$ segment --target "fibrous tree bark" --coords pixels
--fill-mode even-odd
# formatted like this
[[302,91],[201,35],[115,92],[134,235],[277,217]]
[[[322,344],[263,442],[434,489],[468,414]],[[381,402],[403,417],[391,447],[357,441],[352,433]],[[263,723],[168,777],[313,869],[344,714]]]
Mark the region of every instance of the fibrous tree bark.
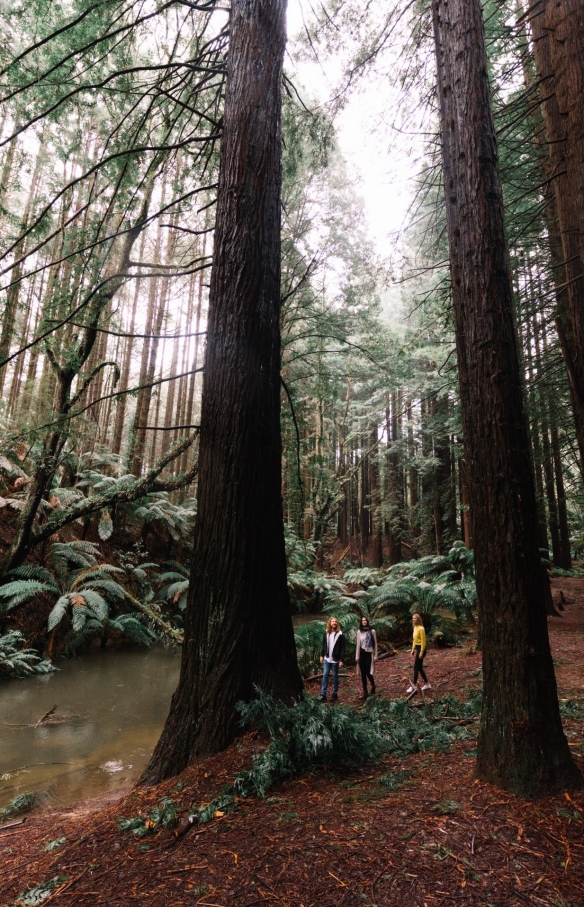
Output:
[[512,306],[512,286],[504,228],[502,199],[488,80],[484,32],[480,0],[432,0],[437,63],[445,195],[463,427],[469,491],[473,515],[477,589],[483,651],[484,696],[478,742],[477,775],[482,779],[527,796],[582,783],[572,758],[562,728],[547,629],[545,581],[538,551],[536,502],[526,420],[524,414]]
[[[580,0],[533,0],[526,13],[530,23],[549,151],[548,179],[544,187],[550,228],[550,243],[559,272],[566,279],[558,292],[558,313],[556,324],[569,378],[576,431],[581,461],[584,467],[584,56],[582,52],[584,41],[584,6]],[[561,238],[562,257],[557,248],[557,229]],[[548,200],[550,185],[553,192],[555,205]],[[557,211],[557,228],[553,221]]]
[[280,391],[280,273],[281,85],[285,35],[286,0],[234,0],[231,10],[229,55],[209,309],[206,359],[201,416],[198,502],[181,674],[165,727],[142,781],[150,784],[177,773],[197,758],[223,750],[238,732],[236,702],[254,697],[254,684],[288,703],[300,694],[302,686],[297,665],[287,587],[281,492]]

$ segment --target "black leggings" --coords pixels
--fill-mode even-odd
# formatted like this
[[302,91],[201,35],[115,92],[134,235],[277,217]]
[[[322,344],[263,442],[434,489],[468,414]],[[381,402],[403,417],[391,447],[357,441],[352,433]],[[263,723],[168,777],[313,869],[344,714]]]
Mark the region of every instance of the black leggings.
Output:
[[425,684],[428,682],[423,666],[423,658],[425,657],[420,655],[421,649],[421,645],[416,645],[415,648],[413,681],[414,685],[416,685],[418,680],[418,674],[420,674]]
[[359,665],[362,683],[364,691],[367,692],[367,680],[368,678],[373,688],[376,686],[371,672],[372,658],[372,654],[373,653],[361,650],[359,656]]

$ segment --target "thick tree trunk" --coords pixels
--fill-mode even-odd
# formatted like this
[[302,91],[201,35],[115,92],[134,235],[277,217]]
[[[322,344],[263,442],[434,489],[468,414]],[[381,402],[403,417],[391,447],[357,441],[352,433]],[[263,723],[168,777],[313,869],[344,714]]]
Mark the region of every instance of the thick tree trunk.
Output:
[[477,777],[529,797],[582,782],[572,758],[562,728],[547,629],[545,582],[538,551],[536,502],[512,313],[512,286],[504,231],[502,201],[488,81],[486,52],[480,0],[432,0],[438,74],[445,193],[465,449],[475,537],[476,576],[483,647],[484,700],[478,739]]
[[534,57],[541,86],[542,107],[549,144],[549,184],[554,188],[555,207],[546,198],[548,217],[552,224],[550,243],[553,255],[557,258],[557,230],[553,223],[556,210],[563,252],[561,273],[565,274],[567,295],[561,287],[557,294],[558,308],[557,329],[570,381],[571,396],[581,460],[584,468],[584,53],[584,7],[581,0],[542,0],[533,5],[529,18],[533,40]]
[[281,90],[286,4],[281,0],[233,0],[231,15],[227,84],[219,182],[200,437],[198,506],[181,673],[164,731],[142,780],[148,784],[180,772],[192,760],[224,749],[237,734],[236,702],[254,697],[254,684],[289,703],[303,690],[296,657],[286,576],[281,489],[280,389],[280,272]]

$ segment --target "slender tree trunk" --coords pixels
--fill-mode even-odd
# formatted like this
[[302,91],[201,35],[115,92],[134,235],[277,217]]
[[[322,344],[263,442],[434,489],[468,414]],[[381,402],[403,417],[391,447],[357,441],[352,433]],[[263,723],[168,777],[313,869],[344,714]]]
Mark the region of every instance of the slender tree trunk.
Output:
[[[376,446],[369,457],[370,463],[370,493],[373,543],[372,560],[373,566],[378,568],[383,566],[383,523],[381,513],[381,499],[379,475],[379,461],[377,448]],[[376,443],[378,439],[378,427],[376,423],[370,435],[370,446],[373,447]]]
[[412,400],[408,398],[407,405],[407,416],[408,424],[407,428],[409,465],[408,482],[409,529],[413,555],[417,555],[417,540],[420,534],[420,529],[418,517],[418,472],[414,462],[416,451],[414,438],[413,415]]
[[403,500],[400,495],[401,485],[401,470],[397,448],[398,424],[396,412],[396,394],[392,393],[387,399],[386,418],[386,425],[388,444],[386,456],[388,483],[388,501],[389,505],[387,527],[389,564],[392,565],[401,562],[400,504],[403,511]]
[[433,0],[432,9],[438,74],[445,195],[464,436],[475,537],[476,576],[483,647],[484,698],[478,742],[477,777],[523,795],[532,796],[582,783],[562,729],[547,628],[545,582],[538,551],[536,501],[513,321],[513,293],[503,221],[503,211],[480,0]]
[[[146,431],[144,427],[148,422],[153,391],[151,384],[154,380],[157,363],[159,345],[166,314],[170,290],[170,277],[162,277],[156,316],[152,325],[153,337],[151,341],[148,365],[145,377],[145,386],[139,392],[134,426],[135,438],[131,471],[136,477],[141,475],[146,446]],[[166,250],[165,259],[166,264],[171,264],[176,240],[176,231],[172,230],[169,234]],[[159,396],[162,392],[160,385],[157,392]]]
[[166,726],[142,781],[155,782],[178,772],[198,757],[223,750],[237,733],[236,702],[252,698],[255,685],[289,703],[303,690],[297,665],[287,585],[281,489],[280,390],[280,271],[281,89],[286,7],[284,0],[233,0],[231,14],[227,85],[221,155],[200,438],[198,502],[181,674]]
[[[122,394],[117,400],[111,449],[113,454],[120,454],[122,446],[123,432],[125,421],[127,401],[127,394]],[[126,391],[129,387],[133,348],[134,348],[134,339],[131,335],[126,340],[119,388],[120,392]],[[135,281],[132,310],[128,329],[128,333],[132,335],[135,330],[136,317],[138,300],[142,281],[139,276]],[[144,261],[144,250],[147,231],[143,231],[139,254],[139,260]]]
[[[193,368],[193,373],[190,377],[186,410],[186,419],[185,424],[193,424],[195,416],[195,406],[199,356],[200,347],[205,345],[200,343],[200,331],[204,283],[203,282],[203,272],[200,272],[199,277],[198,297],[195,324],[195,340],[192,370]],[[188,450],[184,455],[180,465],[180,470],[185,471],[187,467]],[[202,255],[205,256],[206,242],[206,234],[203,241],[203,248]]]
[[559,521],[560,537],[561,558],[559,562],[560,567],[568,570],[572,568],[570,537],[567,513],[565,488],[564,487],[562,462],[557,427],[553,424],[551,430],[551,435],[554,464]]

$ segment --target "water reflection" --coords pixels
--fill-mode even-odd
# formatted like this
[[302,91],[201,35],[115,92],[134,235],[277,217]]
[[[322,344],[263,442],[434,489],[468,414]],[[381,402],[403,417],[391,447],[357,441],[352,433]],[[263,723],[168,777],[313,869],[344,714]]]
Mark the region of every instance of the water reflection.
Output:
[[[16,794],[32,790],[46,793],[45,803],[52,806],[65,806],[75,801],[126,787],[135,781],[146,764],[159,735],[168,712],[170,699],[178,681],[180,654],[160,647],[147,651],[95,652],[61,663],[59,673],[31,678],[23,681],[8,681],[0,684],[0,806],[8,803]],[[16,725],[33,725],[56,704],[56,718],[64,720],[38,727]]]

